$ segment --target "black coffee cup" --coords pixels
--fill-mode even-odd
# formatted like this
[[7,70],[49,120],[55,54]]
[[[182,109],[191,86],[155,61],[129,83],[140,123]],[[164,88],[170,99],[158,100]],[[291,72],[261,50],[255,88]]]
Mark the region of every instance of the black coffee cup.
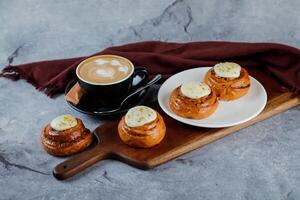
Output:
[[146,68],[142,67],[135,67],[129,60],[125,58],[120,56],[110,55],[101,55],[99,56],[94,56],[100,58],[103,56],[110,56],[115,57],[119,59],[125,59],[131,66],[133,70],[128,76],[121,80],[115,82],[109,83],[96,83],[85,80],[78,74],[78,69],[86,60],[83,61],[77,66],[76,73],[80,87],[87,92],[90,97],[95,99],[95,100],[99,101],[99,104],[106,105],[115,105],[120,103],[128,94],[130,90],[134,90],[146,84],[148,80],[148,72]]

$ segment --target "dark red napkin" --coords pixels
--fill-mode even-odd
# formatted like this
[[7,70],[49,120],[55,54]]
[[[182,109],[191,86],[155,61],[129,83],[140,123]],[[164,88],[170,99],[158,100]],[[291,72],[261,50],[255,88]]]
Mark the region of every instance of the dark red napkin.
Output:
[[[164,78],[178,72],[189,68],[214,65],[219,62],[230,61],[238,63],[242,66],[261,68],[276,77],[297,94],[300,90],[300,50],[286,45],[270,43],[249,43],[227,42],[201,42],[179,43],[171,43],[155,41],[146,41],[108,48],[102,51],[96,53],[93,55],[106,54],[110,54],[119,55],[127,58],[137,65],[147,67],[151,75],[162,74]],[[5,67],[0,75],[13,80],[24,79],[28,81],[38,89],[43,91],[51,97],[62,92],[69,81],[75,77],[75,71],[76,67],[81,61],[88,57],[77,57],[77,58],[43,61],[13,66],[9,66]]]

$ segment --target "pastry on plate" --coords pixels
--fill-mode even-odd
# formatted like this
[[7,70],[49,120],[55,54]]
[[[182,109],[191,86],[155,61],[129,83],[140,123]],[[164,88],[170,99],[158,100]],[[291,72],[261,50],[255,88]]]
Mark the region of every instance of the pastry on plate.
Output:
[[52,120],[42,131],[40,140],[43,147],[49,154],[56,156],[67,156],[81,151],[87,148],[92,142],[93,138],[93,134],[87,129],[85,127],[83,123],[80,119],[76,118],[71,115],[62,115]]
[[222,100],[229,101],[237,99],[245,95],[248,91],[250,87],[250,81],[249,76],[247,70],[243,68],[239,65],[235,63],[229,62],[224,62],[226,63],[221,63],[217,64],[206,73],[204,81],[213,89],[215,90],[219,99]]
[[142,106],[137,106],[132,108],[127,112],[125,116],[123,116],[118,125],[118,132],[121,139],[124,143],[128,145],[133,147],[146,148],[152,147],[160,143],[165,136],[166,128],[164,121],[161,115],[150,107]]
[[202,82],[197,82],[191,81],[193,82],[188,82],[184,83],[180,86],[174,89],[171,94],[169,100],[169,104],[171,111],[178,115],[182,117],[196,119],[202,119],[208,117],[214,113],[218,106],[218,102],[217,97],[215,91],[211,89],[208,85]]

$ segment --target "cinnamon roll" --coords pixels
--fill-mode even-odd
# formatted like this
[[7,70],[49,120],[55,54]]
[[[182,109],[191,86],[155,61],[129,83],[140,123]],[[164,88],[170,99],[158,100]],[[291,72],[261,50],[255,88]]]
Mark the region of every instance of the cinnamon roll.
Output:
[[86,128],[81,120],[70,115],[62,115],[52,120],[42,131],[40,140],[43,147],[49,154],[56,156],[67,156],[81,151],[88,147],[92,143],[93,137],[92,133]]
[[178,115],[186,118],[199,119],[207,118],[214,113],[218,106],[218,102],[217,97],[215,91],[211,89],[208,85],[202,82],[189,82],[181,84],[182,85],[173,90],[170,96],[169,100],[169,104],[170,108],[174,113]]
[[204,81],[213,89],[215,90],[217,95],[220,100],[223,100],[228,101],[237,99],[245,95],[248,91],[250,87],[250,81],[249,76],[247,70],[243,68],[239,65],[235,63],[229,62],[224,62],[226,63],[221,63],[217,64],[211,69],[206,73]]
[[121,139],[124,143],[132,147],[147,148],[153,147],[161,142],[165,136],[166,128],[164,121],[162,117],[159,113],[152,109],[148,107],[144,106],[137,106],[132,108],[127,112],[125,116],[123,116],[118,125],[118,132]]

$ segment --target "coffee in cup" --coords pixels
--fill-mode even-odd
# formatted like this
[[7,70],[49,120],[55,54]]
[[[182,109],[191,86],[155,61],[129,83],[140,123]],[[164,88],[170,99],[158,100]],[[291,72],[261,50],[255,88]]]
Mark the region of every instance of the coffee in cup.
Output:
[[113,84],[121,81],[125,79],[130,76],[133,72],[134,68],[131,62],[125,58],[121,58],[117,56],[109,55],[103,55],[101,56],[97,56],[89,58],[82,62],[78,68],[77,72],[79,77],[85,80],[83,81],[89,82],[92,84],[99,84],[103,85],[108,84]]
[[[103,104],[108,105],[119,103],[126,95],[133,86],[137,87],[143,84],[147,81],[148,77],[148,71],[144,68],[137,68],[135,69],[133,64],[127,59],[123,57],[114,55],[98,55],[86,59],[79,64],[76,69],[76,74],[79,80],[80,85],[87,93],[91,95],[98,100]],[[137,83],[133,84],[133,80],[135,77],[139,77],[140,81]]]

